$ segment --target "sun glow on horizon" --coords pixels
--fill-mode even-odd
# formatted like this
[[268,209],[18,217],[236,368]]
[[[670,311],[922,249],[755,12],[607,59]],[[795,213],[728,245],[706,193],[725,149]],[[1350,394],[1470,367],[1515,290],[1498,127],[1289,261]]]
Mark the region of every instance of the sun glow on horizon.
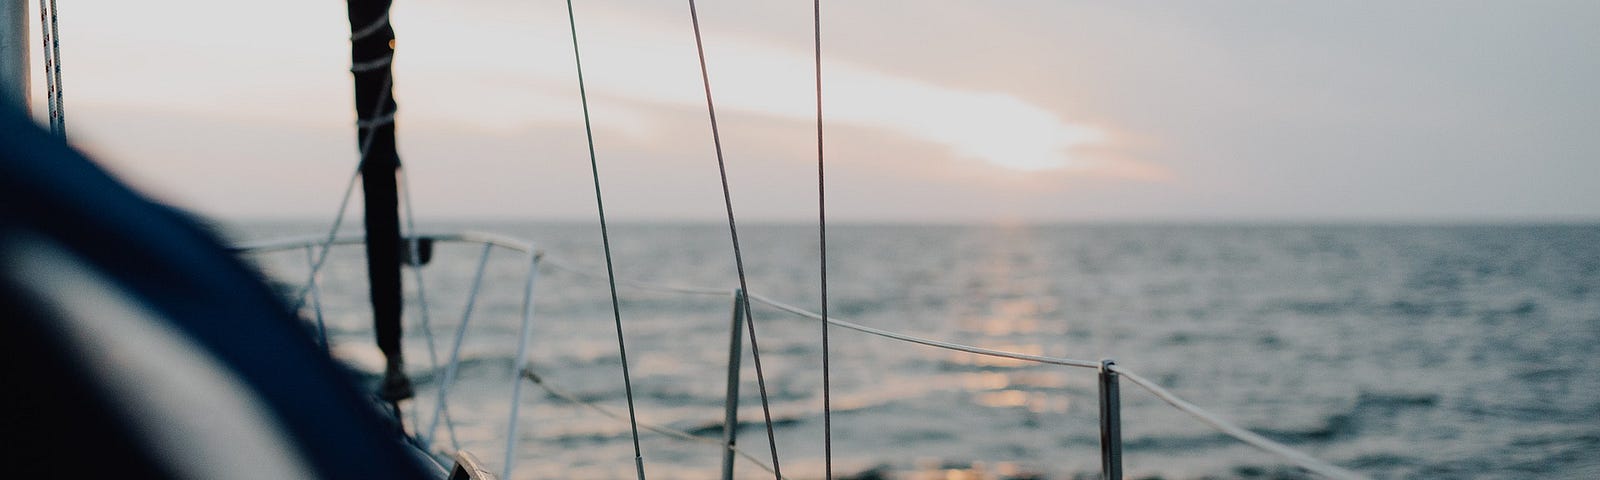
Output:
[[[867,66],[829,59],[825,50],[823,62],[824,113],[828,129],[858,127],[878,129],[942,146],[954,156],[1014,171],[1093,171],[1094,162],[1082,157],[1082,149],[1103,146],[1109,136],[1104,129],[1065,121],[1062,115],[1010,93],[953,88]],[[445,19],[451,11],[429,11],[430,24],[407,32],[409,51],[401,52],[396,65],[433,64],[428,71],[457,72],[463,69],[485,72],[473,77],[502,79],[479,83],[469,96],[501,99],[493,102],[452,102],[441,99],[408,100],[419,116],[459,125],[501,119],[482,128],[505,129],[507,116],[523,115],[524,121],[580,121],[563,107],[551,110],[549,102],[522,102],[518,98],[553,98],[573,93],[570,43],[563,30],[483,27],[483,21],[522,21],[461,17]],[[595,16],[581,32],[585,78],[594,109],[610,109],[609,118],[629,118],[628,134],[647,135],[651,120],[647,110],[662,106],[703,111],[705,100],[691,35],[647,20]],[[811,52],[753,41],[712,35],[706,35],[706,58],[717,111],[752,113],[790,121],[810,122],[815,113]],[[534,32],[531,39],[498,39],[492,42],[524,45],[520,56],[528,61],[506,62],[502,53],[460,49],[453,39],[483,35]]]
[[[396,91],[404,123],[432,129],[465,129],[511,135],[532,125],[578,124],[570,42],[564,20],[513,8],[493,17],[482,10],[456,8],[450,4],[416,3],[399,10],[394,21],[405,38],[396,54]],[[334,9],[308,35],[279,36],[271,44],[247,43],[251,56],[240,57],[221,50],[157,36],[189,56],[206,56],[204,63],[249,61],[273,66],[249,69],[242,79],[200,68],[173,82],[165,66],[130,66],[116,41],[139,32],[118,19],[141,11],[127,8],[116,15],[85,15],[73,26],[119,32],[118,37],[86,37],[74,45],[75,68],[88,77],[118,77],[120,82],[74,83],[74,103],[134,110],[161,109],[202,115],[297,124],[313,128],[345,128],[352,119],[342,37],[348,33]],[[879,68],[830,58],[824,50],[823,79],[827,129],[866,128],[939,146],[956,159],[1015,172],[1051,171],[1092,175],[1100,162],[1086,157],[1086,151],[1104,147],[1111,135],[1105,129],[1074,122],[1015,93],[957,88]],[[691,35],[679,25],[613,12],[588,17],[581,32],[586,79],[597,126],[644,138],[691,113],[702,116],[705,103]],[[767,116],[787,122],[810,122],[815,112],[811,51],[708,31],[705,42],[710,78],[719,111]],[[264,19],[289,15],[293,9],[263,9]],[[513,53],[480,45],[514,46]]]

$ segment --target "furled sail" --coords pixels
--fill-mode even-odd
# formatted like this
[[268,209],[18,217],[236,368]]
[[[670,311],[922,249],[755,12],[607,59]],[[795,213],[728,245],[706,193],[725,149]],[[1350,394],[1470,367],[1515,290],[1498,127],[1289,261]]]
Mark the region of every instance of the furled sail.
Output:
[[387,361],[384,379],[379,393],[386,401],[395,402],[413,396],[413,390],[403,371],[401,343],[402,287],[400,276],[401,262],[401,241],[398,206],[397,175],[400,165],[395,139],[395,117],[397,105],[393,98],[391,66],[394,52],[394,32],[389,21],[389,11],[393,0],[348,0],[347,8],[351,31],[351,50],[356,110],[359,116],[357,141],[362,153],[360,168],[363,188],[367,265],[377,342]]

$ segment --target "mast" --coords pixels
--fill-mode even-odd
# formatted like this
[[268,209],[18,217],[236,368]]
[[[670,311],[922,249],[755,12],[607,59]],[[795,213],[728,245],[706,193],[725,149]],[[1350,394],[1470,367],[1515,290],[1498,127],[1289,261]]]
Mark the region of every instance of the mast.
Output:
[[26,111],[30,92],[30,59],[28,17],[28,2],[21,0],[5,1],[0,7],[0,101],[12,108],[19,108]]
[[404,374],[401,347],[402,286],[401,281],[401,241],[398,206],[397,173],[401,164],[396,148],[394,119],[397,107],[392,94],[391,66],[394,49],[394,34],[388,15],[393,0],[347,0],[347,8],[352,34],[351,53],[355,92],[355,107],[359,116],[357,142],[363,154],[360,166],[363,188],[367,267],[377,343],[387,359],[385,376],[378,395],[394,404],[413,395],[411,384]]

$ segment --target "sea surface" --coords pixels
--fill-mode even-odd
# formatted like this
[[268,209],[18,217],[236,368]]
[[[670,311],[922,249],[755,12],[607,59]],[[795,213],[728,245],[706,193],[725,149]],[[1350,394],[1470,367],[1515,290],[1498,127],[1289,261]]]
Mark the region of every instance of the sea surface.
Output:
[[[1277,441],[1375,478],[1600,478],[1600,225],[1529,226],[1247,225],[832,226],[828,229],[830,314],[880,329],[996,349],[1089,360],[1109,358],[1209,410]],[[831,335],[834,470],[843,478],[1097,478],[1100,463],[1095,371],[969,355],[834,329]],[[610,230],[617,277],[631,281],[713,288],[721,293],[684,295],[620,286],[620,309],[638,416],[642,422],[720,439],[727,374],[732,292],[738,283],[725,224],[617,224]],[[483,230],[534,240],[547,259],[537,274],[529,359],[545,384],[625,417],[627,407],[598,227],[582,223],[422,222],[422,231]],[[498,470],[503,460],[527,258],[499,249],[493,253],[464,339],[460,374],[450,388],[449,417],[435,436],[441,449],[466,448]],[[1126,478],[1307,478],[1303,470],[1218,433],[1125,381],[1122,386]],[[757,304],[753,311],[781,465],[786,478],[820,478],[824,469],[820,324]],[[634,464],[628,424],[524,382],[515,478],[633,478]],[[427,430],[442,377],[431,361],[417,294],[425,292],[435,357],[443,364],[462,316],[482,246],[441,243],[423,273],[423,292],[407,273],[406,363],[418,385],[419,400],[405,405],[407,428]],[[739,231],[750,290],[811,310],[820,310],[815,226],[746,224]],[[360,247],[339,247],[321,276],[320,307],[336,354],[370,376],[381,364],[373,345]],[[721,454],[717,445],[684,440],[642,430],[645,468],[650,478],[717,478]],[[763,462],[771,462],[748,339],[741,371],[738,445]],[[305,250],[250,256],[291,292],[307,278]],[[309,222],[256,222],[226,227],[235,240],[317,233],[327,226]],[[773,478],[743,458],[735,467],[739,478]]]

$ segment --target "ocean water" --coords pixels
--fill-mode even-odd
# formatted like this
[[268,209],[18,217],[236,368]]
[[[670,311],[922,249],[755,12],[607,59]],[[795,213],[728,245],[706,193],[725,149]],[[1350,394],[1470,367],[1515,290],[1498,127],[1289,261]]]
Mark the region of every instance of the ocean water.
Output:
[[[830,313],[872,327],[986,347],[1091,360],[1109,357],[1193,402],[1258,433],[1374,478],[1600,478],[1600,226],[1242,226],[1212,225],[896,226],[830,226]],[[888,340],[837,328],[832,330],[833,450],[837,474],[899,478],[1098,478],[1099,458],[1095,371],[981,357]],[[728,356],[731,292],[737,284],[726,227],[714,224],[624,224],[611,228],[617,275],[622,279],[723,288],[721,295],[684,295],[623,288],[618,292],[640,420],[720,438]],[[545,266],[537,276],[531,363],[548,384],[616,412],[626,412],[616,340],[601,254],[598,228],[588,223],[422,223],[425,232],[473,228],[532,239],[551,259],[590,275]],[[452,433],[441,425],[438,443],[463,447],[498,468],[502,459],[526,260],[504,251],[494,253],[464,341],[462,369],[449,397]],[[1123,381],[1125,464],[1128,478],[1303,478],[1304,472],[1212,430]],[[754,313],[782,468],[790,479],[823,476],[819,324],[758,305]],[[521,410],[517,478],[633,478],[633,454],[627,425],[526,383]],[[740,229],[751,290],[815,311],[819,305],[815,227],[749,224]],[[321,307],[338,355],[368,372],[377,370],[360,248],[336,249],[324,274]],[[442,243],[423,273],[436,356],[444,358],[459,321],[481,246]],[[644,431],[641,445],[650,478],[716,478],[720,448]],[[418,383],[422,427],[428,424],[440,376],[432,370],[414,283],[408,275],[407,364]],[[742,371],[739,445],[757,458],[770,461],[748,344]],[[295,251],[250,257],[274,277],[293,285],[305,279],[306,254]],[[253,223],[228,228],[235,239],[317,233],[318,223]],[[743,459],[735,467],[739,478],[772,478]]]

